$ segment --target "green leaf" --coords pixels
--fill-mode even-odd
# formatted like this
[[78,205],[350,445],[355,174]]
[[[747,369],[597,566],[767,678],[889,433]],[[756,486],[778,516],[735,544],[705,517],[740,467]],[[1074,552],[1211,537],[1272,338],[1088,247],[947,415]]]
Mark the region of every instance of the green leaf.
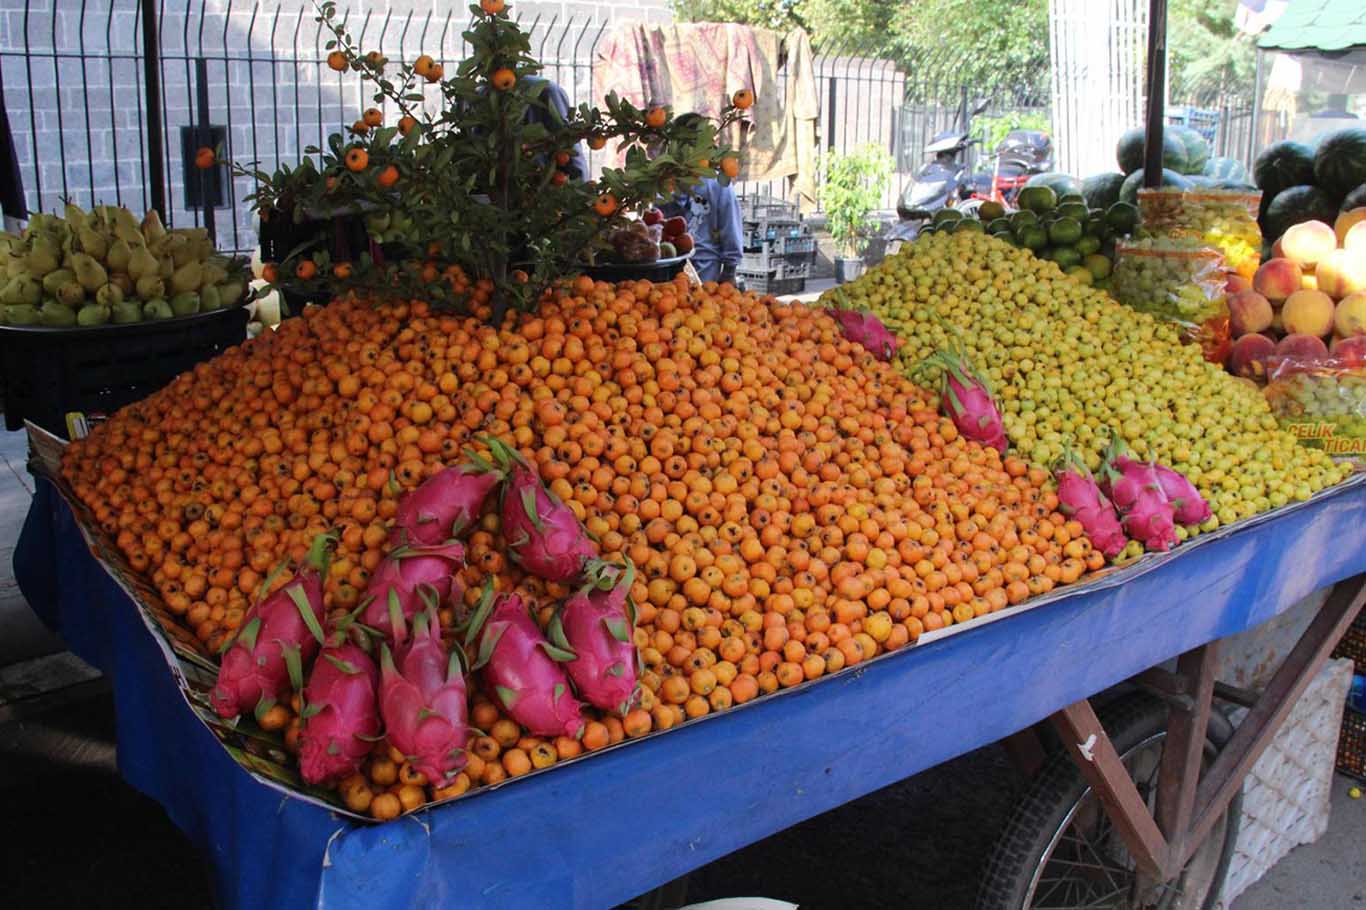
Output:
[[478,670],[485,666],[491,658],[503,634],[509,626],[504,622],[490,624],[481,641],[476,661],[471,670]]
[[360,672],[359,668],[350,662],[327,653],[320,654],[320,656],[342,672],[348,675],[354,675]]
[[272,698],[264,697],[258,701],[254,711],[254,716],[257,723],[261,723],[265,714],[275,706],[277,702]]
[[624,643],[630,643],[632,639],[629,633],[627,625],[625,621],[619,617],[610,617],[602,620],[605,627],[615,640]]
[[519,698],[519,694],[515,691],[507,687],[496,685],[495,689],[498,696],[507,710],[512,711]]
[[261,617],[257,616],[247,623],[239,634],[238,639],[244,643],[249,651],[255,650],[257,637],[262,623]]
[[285,589],[288,595],[296,607],[303,621],[313,636],[320,644],[324,642],[324,635],[323,630],[313,609],[302,589],[301,585],[293,584]]
[[407,637],[407,627],[402,608],[395,590],[391,587],[388,593],[387,606],[388,615],[391,623],[391,633],[398,642]]
[[552,659],[557,662],[570,662],[577,659],[577,654],[572,650],[558,647],[548,641],[541,641],[536,644]]
[[286,665],[292,689],[296,691],[302,690],[304,684],[301,654],[301,647],[297,645],[287,645],[282,648],[282,655]]
[[544,532],[544,526],[539,516],[537,505],[536,492],[534,488],[528,486],[521,489],[521,502],[526,513],[534,528],[539,532]]

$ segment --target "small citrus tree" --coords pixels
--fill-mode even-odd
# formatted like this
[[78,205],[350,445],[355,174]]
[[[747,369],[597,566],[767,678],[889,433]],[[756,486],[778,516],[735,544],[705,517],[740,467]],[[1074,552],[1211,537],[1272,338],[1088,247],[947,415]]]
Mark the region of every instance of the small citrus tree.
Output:
[[880,202],[893,166],[891,155],[876,146],[867,145],[851,153],[830,152],[825,161],[825,182],[820,191],[820,203],[828,222],[828,227],[840,253],[848,258],[859,258],[875,223],[868,217]]
[[[468,309],[469,289],[451,281],[455,266],[467,276],[491,281],[492,319],[499,321],[509,308],[531,309],[549,284],[577,270],[583,255],[622,223],[624,214],[711,176],[726,184],[739,167],[736,154],[717,145],[718,132],[739,116],[739,107],[728,106],[718,123],[700,118],[679,123],[662,105],[639,108],[611,93],[602,108],[585,104],[565,114],[552,103],[527,36],[510,17],[504,0],[485,0],[470,8],[473,23],[464,36],[472,51],[447,78],[443,64],[426,55],[395,66],[376,51],[362,52],[329,0],[319,5],[317,20],[332,32],[327,64],[338,71],[354,71],[374,87],[375,104],[389,103],[399,117],[388,124],[379,108],[367,109],[346,133],[331,134],[325,148],[307,148],[313,158],[270,174],[250,167],[237,170],[258,180],[252,200],[263,221],[284,217],[301,221],[317,211],[365,213],[372,237],[405,246],[409,255],[382,262],[365,253],[354,262],[333,262],[321,243],[306,244],[273,266],[282,283],[307,288],[312,283],[406,293]],[[575,179],[567,169],[580,142],[596,150],[615,140],[625,149],[623,167],[605,169],[597,179]],[[438,87],[441,107],[434,114],[424,110],[423,84]],[[746,92],[736,98],[743,107],[753,102]]]

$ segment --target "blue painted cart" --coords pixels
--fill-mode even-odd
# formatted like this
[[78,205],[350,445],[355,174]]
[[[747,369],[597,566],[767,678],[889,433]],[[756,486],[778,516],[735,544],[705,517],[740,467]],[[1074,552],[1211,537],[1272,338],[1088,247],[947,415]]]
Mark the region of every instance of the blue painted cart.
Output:
[[[1051,717],[1111,811],[1133,823],[1119,825],[1141,869],[1154,876],[1178,867],[1209,810],[1220,811],[1302,684],[1361,605],[1360,577],[1366,570],[1366,483],[1358,478],[1310,501],[1246,523],[1041,601],[1023,605],[844,672],[383,825],[361,824],[263,785],[238,766],[186,704],[136,606],[88,551],[69,505],[42,479],[14,558],[25,597],[81,656],[111,677],[117,706],[120,770],[132,785],[158,801],[212,863],[219,905],[230,908],[607,908],[770,834]],[[1245,739],[1199,782],[1175,760],[1173,782],[1160,796],[1157,822],[1125,787],[1129,779],[1106,762],[1108,742],[1085,699],[1181,654],[1181,673],[1149,677],[1182,707],[1172,712],[1173,756],[1202,741],[1209,708],[1209,642],[1259,625],[1313,592],[1348,579],[1321,614],[1238,736]]]

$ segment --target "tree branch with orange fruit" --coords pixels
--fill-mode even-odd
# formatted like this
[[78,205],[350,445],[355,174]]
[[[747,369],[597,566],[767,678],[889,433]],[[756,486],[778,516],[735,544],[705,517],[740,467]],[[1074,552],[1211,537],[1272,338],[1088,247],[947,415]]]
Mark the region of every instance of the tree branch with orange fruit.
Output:
[[[284,216],[299,221],[339,213],[365,216],[372,241],[404,248],[398,257],[361,254],[355,262],[335,263],[322,241],[297,248],[274,270],[286,283],[339,293],[352,289],[422,298],[455,309],[470,309],[469,283],[450,279],[456,273],[492,282],[488,316],[497,323],[509,309],[531,310],[550,285],[579,271],[584,260],[628,215],[709,177],[727,183],[739,173],[739,155],[719,145],[718,136],[753,103],[752,93],[738,92],[717,120],[677,121],[665,105],[639,107],[612,93],[598,106],[587,104],[566,110],[555,104],[527,35],[511,17],[503,0],[486,0],[470,7],[471,25],[463,36],[471,51],[447,79],[443,65],[424,53],[390,79],[385,73],[389,62],[378,51],[360,52],[330,1],[318,5],[318,21],[334,33],[327,64],[336,71],[353,71],[375,87],[375,104],[390,102],[401,116],[389,126],[380,107],[367,108],[345,133],[335,133],[296,168],[282,167],[274,174],[240,166],[236,172],[258,181],[250,199],[264,220]],[[616,141],[623,165],[604,169],[598,179],[573,179],[567,169],[580,142],[597,151]],[[439,90],[440,109],[427,110],[423,81]],[[313,263],[306,282],[295,260]]]

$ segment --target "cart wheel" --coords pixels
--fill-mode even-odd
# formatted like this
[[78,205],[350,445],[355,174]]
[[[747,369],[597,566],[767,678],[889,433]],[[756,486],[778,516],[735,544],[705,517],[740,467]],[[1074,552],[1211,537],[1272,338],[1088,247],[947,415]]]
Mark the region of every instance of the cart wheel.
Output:
[[[1134,863],[1095,796],[1066,753],[1052,757],[1016,807],[988,863],[977,902],[977,910],[1078,910],[1082,908],[1136,910]],[[1167,709],[1163,703],[1143,694],[1121,699],[1102,712],[1101,719],[1115,747],[1151,808],[1155,800],[1156,781],[1166,735]],[[1211,910],[1215,905],[1237,839],[1242,799],[1241,790],[1177,879],[1164,886],[1156,905],[1143,905],[1144,910]],[[1221,713],[1212,711],[1204,756],[1207,764],[1233,731]]]

